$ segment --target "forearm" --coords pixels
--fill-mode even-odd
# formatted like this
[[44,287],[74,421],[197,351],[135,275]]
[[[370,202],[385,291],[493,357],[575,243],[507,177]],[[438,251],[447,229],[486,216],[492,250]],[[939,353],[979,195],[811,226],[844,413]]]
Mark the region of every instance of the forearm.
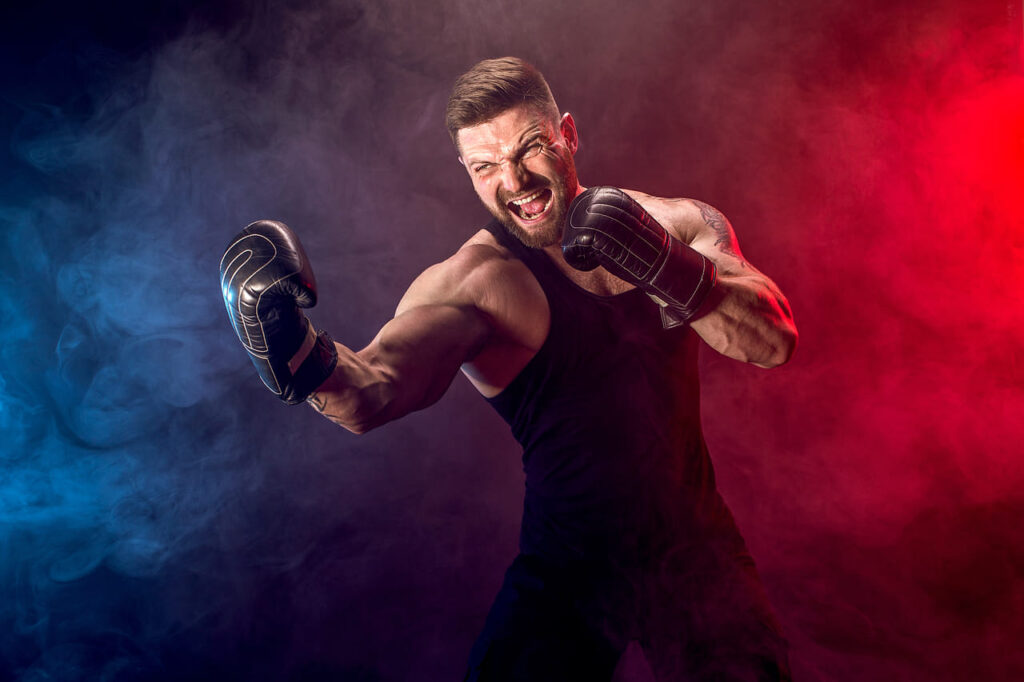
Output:
[[797,332],[788,303],[778,287],[769,279],[759,273],[720,276],[717,285],[690,325],[709,346],[728,357],[766,368],[778,366],[788,361],[795,349],[797,341]]
[[391,401],[390,379],[382,366],[375,366],[360,354],[336,342],[338,362],[334,371],[321,386],[316,389],[307,400],[308,404],[329,420],[354,433],[364,433],[377,425],[378,416]]

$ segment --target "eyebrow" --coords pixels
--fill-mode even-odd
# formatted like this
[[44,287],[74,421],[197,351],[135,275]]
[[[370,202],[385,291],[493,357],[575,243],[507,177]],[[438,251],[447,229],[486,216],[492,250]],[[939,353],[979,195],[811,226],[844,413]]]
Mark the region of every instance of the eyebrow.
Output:
[[[521,155],[526,146],[537,138],[546,136],[547,133],[539,122],[526,129],[518,138],[512,159]],[[466,165],[473,165],[485,163],[493,163],[493,161],[475,158],[474,159],[472,154],[465,158]]]

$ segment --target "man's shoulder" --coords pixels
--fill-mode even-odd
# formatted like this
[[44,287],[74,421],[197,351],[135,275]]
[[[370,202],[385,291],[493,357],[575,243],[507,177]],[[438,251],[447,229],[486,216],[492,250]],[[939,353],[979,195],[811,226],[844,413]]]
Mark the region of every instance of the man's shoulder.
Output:
[[526,269],[524,265],[509,249],[504,246],[486,229],[481,229],[461,245],[449,258],[434,266],[444,276],[463,283],[479,284]]
[[481,229],[467,240],[448,258],[426,269],[416,280],[407,295],[409,302],[447,302],[457,304],[470,304],[480,306],[500,291],[528,286],[531,274],[526,266],[485,229]]
[[[499,358],[503,364],[509,364],[509,348],[527,348],[531,357],[547,335],[549,320],[546,298],[541,286],[527,266],[485,230],[481,230],[460,246],[453,255],[423,272],[414,282],[400,302],[396,315],[418,306],[441,305],[471,308],[483,315],[493,332],[494,352],[482,352],[476,363],[479,369],[490,359]],[[507,385],[492,377],[491,383]]]
[[458,248],[449,260],[453,260],[458,264],[471,266],[485,262],[510,260],[515,258],[511,251],[499,242],[495,236],[487,229],[481,228]]

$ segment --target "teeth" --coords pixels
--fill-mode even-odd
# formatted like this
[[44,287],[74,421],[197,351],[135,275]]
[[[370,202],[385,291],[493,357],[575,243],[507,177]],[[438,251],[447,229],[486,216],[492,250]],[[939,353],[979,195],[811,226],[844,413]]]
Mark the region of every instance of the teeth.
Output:
[[545,190],[541,189],[530,195],[520,199],[514,200],[509,202],[517,206],[520,206],[539,197],[539,195]]
[[531,220],[544,213],[549,208],[553,201],[553,193],[544,206],[538,213],[534,214],[528,214],[523,211],[522,216],[525,220]]

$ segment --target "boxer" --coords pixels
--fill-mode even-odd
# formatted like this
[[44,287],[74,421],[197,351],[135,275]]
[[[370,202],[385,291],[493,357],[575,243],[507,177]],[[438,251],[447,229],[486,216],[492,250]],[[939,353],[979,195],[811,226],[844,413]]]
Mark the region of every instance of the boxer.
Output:
[[742,257],[732,226],[719,211],[695,199],[668,199],[611,187],[581,187],[573,161],[580,142],[574,118],[558,109],[542,74],[519,58],[482,61],[457,79],[446,110],[446,124],[474,191],[494,218],[447,259],[420,273],[399,302],[396,313],[365,349],[353,350],[315,329],[302,312],[318,300],[312,268],[294,232],[278,221],[259,221],[245,228],[230,244],[221,263],[221,284],[232,325],[267,388],[289,405],[305,401],[329,420],[360,434],[438,401],[460,370],[505,420],[523,449],[526,488],[520,545],[469,658],[465,680],[609,680],[637,674],[659,680],[789,680],[786,644],[739,531],[717,488],[700,425],[697,350],[700,342],[733,359],[770,369],[789,360],[798,338],[788,303],[776,284]]

